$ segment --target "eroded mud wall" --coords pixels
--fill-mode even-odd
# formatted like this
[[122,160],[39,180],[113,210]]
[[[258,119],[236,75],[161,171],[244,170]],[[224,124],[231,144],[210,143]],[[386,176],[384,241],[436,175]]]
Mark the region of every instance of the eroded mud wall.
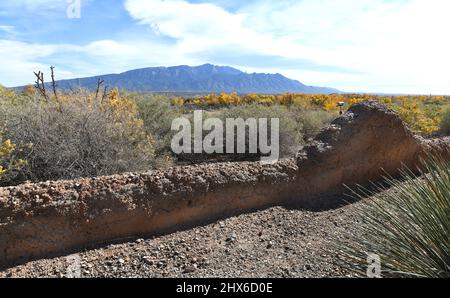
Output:
[[228,215],[294,201],[300,206],[325,208],[334,204],[332,194],[342,193],[342,186],[379,180],[386,172],[395,175],[402,164],[414,167],[425,152],[432,150],[448,155],[450,140],[446,139],[426,141],[414,135],[394,112],[374,102],[363,102],[355,105],[344,115],[336,120],[298,153],[296,157],[270,165],[249,162],[177,167],[162,171],[73,180],[20,185],[16,187],[0,188],[0,266],[7,266],[27,260],[64,252],[97,242],[108,241],[123,237],[166,233],[192,224],[206,222]]

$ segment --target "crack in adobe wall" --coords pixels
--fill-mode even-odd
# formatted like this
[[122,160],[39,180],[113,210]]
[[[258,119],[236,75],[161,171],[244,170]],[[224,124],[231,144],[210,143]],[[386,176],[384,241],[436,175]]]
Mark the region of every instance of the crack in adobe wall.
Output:
[[335,204],[331,195],[342,193],[344,184],[351,185],[380,180],[385,173],[380,168],[393,175],[397,173],[402,164],[411,167],[418,165],[419,157],[431,150],[449,157],[450,139],[426,140],[414,135],[394,112],[375,102],[364,102],[355,105],[344,115],[337,119],[299,152],[295,158],[280,161],[272,165],[264,165],[258,162],[229,163],[176,167],[163,171],[158,170],[139,174],[129,174],[22,185],[15,187],[0,188],[0,266],[8,266],[29,260],[67,251],[95,243],[133,236],[162,234],[194,223],[210,221],[224,216],[291,202],[303,207],[326,208]]

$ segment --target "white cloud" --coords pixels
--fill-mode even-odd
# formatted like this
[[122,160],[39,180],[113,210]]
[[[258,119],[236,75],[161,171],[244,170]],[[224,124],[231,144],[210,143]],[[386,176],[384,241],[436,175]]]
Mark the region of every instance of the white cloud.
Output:
[[[133,68],[162,65],[195,64],[214,62],[214,55],[219,56],[223,53],[243,53],[247,56],[270,57],[280,57],[287,61],[305,60],[319,66],[314,69],[279,66],[265,67],[263,58],[259,66],[245,62],[245,58],[233,60],[233,65],[247,71],[270,72],[279,72],[308,84],[334,87],[350,91],[424,93],[450,93],[450,81],[448,77],[450,44],[447,34],[450,23],[447,13],[450,9],[450,2],[443,0],[400,0],[394,1],[372,0],[321,0],[251,1],[243,3],[238,11],[231,12],[213,3],[192,4],[184,0],[125,0],[125,7],[132,18],[162,36],[170,37],[174,42],[169,44],[142,36],[137,40],[100,40],[83,45],[37,44],[0,40],[0,63],[8,75],[1,78],[3,84],[10,85],[22,84],[25,76],[38,68],[45,68],[56,63],[61,75],[66,77],[81,76],[124,71]],[[23,7],[36,10],[40,7],[54,7],[68,3],[64,0],[19,0],[0,2],[0,12],[8,7]],[[14,30],[6,26],[0,26],[1,31]],[[205,53],[214,53],[210,61]],[[352,74],[344,69],[356,70]]]
[[[178,45],[182,51],[192,53],[232,47],[262,55],[272,55],[292,59],[307,59],[323,65],[332,65],[367,73],[355,75],[322,72],[323,78],[318,81],[334,83],[333,86],[352,91],[361,86],[367,91],[390,90],[397,84],[399,88],[398,92],[443,92],[450,93],[449,80],[446,74],[450,66],[450,60],[446,57],[450,49],[450,41],[445,37],[450,26],[450,19],[446,15],[450,8],[450,2],[443,0],[425,0],[395,1],[365,0],[355,1],[345,0],[337,1],[333,0],[276,1],[253,2],[235,13],[231,13],[213,4],[194,4],[181,0],[168,1],[158,0],[126,0],[126,7],[132,17],[144,24],[157,28],[160,33],[178,39]],[[299,75],[315,73],[309,70],[288,71],[302,81],[312,81]],[[287,73],[282,69],[276,69],[280,72]]]
[[[368,74],[349,77],[342,75],[336,76],[336,86],[349,90],[360,90],[393,92],[450,93],[450,81],[446,74],[450,66],[450,61],[447,57],[450,47],[450,41],[445,37],[450,26],[450,19],[445,16],[450,9],[450,2],[441,0],[391,1],[364,0],[360,1],[316,1],[304,0],[295,5],[278,10],[253,13],[255,20],[248,19],[249,25],[263,23],[259,18],[266,16],[265,23],[276,24],[272,28],[269,24],[263,31],[278,32],[282,37],[289,39],[291,44],[304,44],[310,51],[302,53],[302,57],[326,64],[330,64],[362,71]],[[330,74],[324,73],[322,80],[328,80]]]
[[2,70],[1,83],[9,87],[26,84],[34,82],[33,71],[39,70],[47,72],[51,65],[57,66],[57,79],[62,79],[112,73],[117,73],[136,68],[151,66],[160,66],[161,61],[166,61],[165,65],[177,65],[185,63],[195,64],[197,62],[181,55],[176,50],[164,45],[159,45],[144,41],[126,41],[120,42],[112,40],[100,40],[82,46],[70,44],[35,44],[6,40],[0,40],[0,63]]
[[28,73],[31,79],[34,72],[31,72],[39,69],[43,69],[43,64],[35,61],[40,58],[48,56],[55,53],[55,47],[51,46],[38,45],[28,44],[20,42],[5,40],[0,40],[0,64],[2,67],[2,73],[6,74],[2,77],[2,81],[1,83],[7,86],[13,86],[15,83],[24,81],[24,75]]
[[158,33],[177,39],[180,50],[189,53],[193,53],[203,51],[210,48],[235,45],[239,47],[255,49],[260,48],[260,45],[271,41],[271,36],[257,33],[243,26],[243,23],[246,18],[245,14],[232,14],[217,6],[209,3],[201,4],[194,4],[181,0],[166,1],[162,0],[127,0],[125,6],[132,17],[141,23],[149,25]]

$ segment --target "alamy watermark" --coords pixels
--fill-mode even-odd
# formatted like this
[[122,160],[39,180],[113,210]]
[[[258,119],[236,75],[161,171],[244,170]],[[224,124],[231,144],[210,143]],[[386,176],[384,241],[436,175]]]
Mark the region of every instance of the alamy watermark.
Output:
[[375,254],[368,254],[367,259],[368,266],[367,271],[367,277],[370,278],[381,278],[381,259],[379,255]]
[[[193,125],[187,118],[176,118],[172,123],[172,131],[177,131],[171,142],[172,151],[176,154],[215,154],[242,154],[247,153],[254,154],[261,153],[261,162],[266,163],[273,163],[279,160],[279,118],[273,118],[269,119],[265,118],[250,118],[246,119],[238,118],[227,118],[225,122],[217,118],[210,118],[203,120],[203,111],[199,110],[194,111]],[[203,131],[210,131],[207,135],[203,137]]]
[[65,277],[68,278],[81,278],[81,258],[79,254],[74,254],[66,257],[66,261],[68,264]]
[[66,0],[68,4],[67,11],[66,9],[67,17],[70,19],[77,19],[81,18],[81,0]]

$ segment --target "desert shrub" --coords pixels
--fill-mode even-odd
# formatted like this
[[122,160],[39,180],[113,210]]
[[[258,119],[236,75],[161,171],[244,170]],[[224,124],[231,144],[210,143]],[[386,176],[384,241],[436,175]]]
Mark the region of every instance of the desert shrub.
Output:
[[64,96],[57,101],[53,100],[47,101],[40,98],[31,99],[25,104],[2,104],[0,108],[0,124],[8,128],[4,136],[20,147],[31,143],[32,147],[19,153],[19,157],[28,162],[13,180],[3,181],[3,184],[16,184],[25,180],[40,181],[104,175],[129,171],[146,170],[152,166],[154,154],[152,138],[145,131],[142,120],[137,117],[137,108],[132,100],[121,98],[117,92],[112,92],[110,97],[103,102],[94,101],[91,94],[76,93]]
[[450,134],[450,105],[443,110],[441,118],[440,131],[443,134],[447,136],[449,136]]
[[296,105],[289,107],[290,115],[297,124],[302,126],[302,132],[304,140],[306,141],[319,133],[321,129],[322,129],[331,123],[331,122],[337,115],[336,113],[332,113],[319,109],[306,109]]
[[[256,104],[249,104],[251,105],[236,106],[225,110],[218,116],[224,121],[228,118],[241,118],[245,119],[252,118],[260,119],[261,118],[279,118],[280,130],[279,134],[280,148],[280,153],[281,157],[286,157],[294,154],[302,143],[303,137],[303,128],[302,123],[296,122],[291,112],[284,106],[279,105],[267,106]],[[270,125],[269,125],[268,131],[270,132]],[[270,133],[268,136],[270,141]],[[248,144],[248,137],[246,141]],[[270,120],[267,122],[270,124]]]
[[375,196],[366,202],[360,210],[361,218],[363,223],[360,227],[361,236],[349,235],[350,241],[337,247],[344,256],[342,265],[361,274],[365,274],[368,267],[367,254],[376,254],[380,257],[383,277],[450,277],[450,163],[434,158],[423,167],[422,178],[418,178],[409,171],[404,171],[401,179],[386,178],[386,183],[389,190],[384,186],[378,186],[372,191],[363,190],[357,192],[357,196],[362,197]]
[[[303,136],[302,131],[303,127],[301,123],[295,121],[293,115],[287,107],[278,105],[268,106],[254,103],[235,106],[204,114],[204,121],[208,118],[218,118],[222,120],[225,126],[226,119],[230,118],[234,119],[241,118],[245,120],[249,118],[256,118],[257,120],[261,118],[268,118],[268,139],[271,140],[270,130],[271,118],[279,118],[280,129],[279,134],[279,143],[280,157],[286,157],[292,155],[296,152],[303,141]],[[247,126],[245,143],[247,152],[243,154],[183,154],[178,156],[180,161],[200,162],[205,161],[230,160],[236,161],[245,160],[259,160],[262,155],[258,147],[258,153],[248,153],[249,145],[249,130]],[[204,131],[203,136],[207,135],[210,131]],[[234,133],[236,144],[237,135],[236,130]],[[224,137],[226,134],[226,130],[224,126]],[[226,147],[224,138],[223,146]]]
[[182,116],[182,110],[179,105],[172,105],[173,101],[169,97],[154,95],[139,95],[135,94],[133,97],[137,105],[139,118],[142,119],[146,131],[155,138],[155,151],[157,155],[167,155],[170,151],[170,147],[171,139],[174,133],[171,130],[172,121],[176,118]]

